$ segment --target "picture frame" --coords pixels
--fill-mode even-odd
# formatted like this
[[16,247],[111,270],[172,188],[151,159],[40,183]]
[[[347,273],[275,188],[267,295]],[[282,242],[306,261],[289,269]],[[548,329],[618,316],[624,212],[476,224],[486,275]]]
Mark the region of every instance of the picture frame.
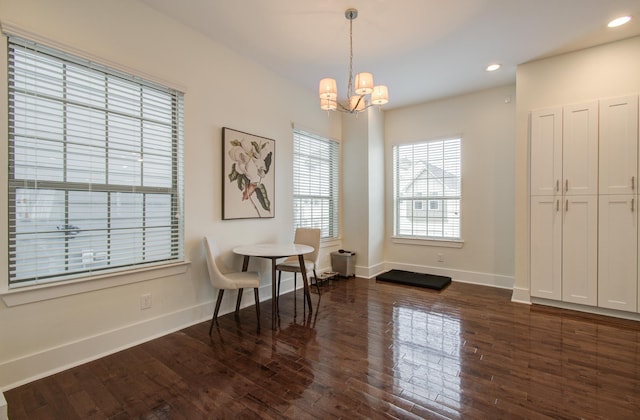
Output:
[[222,216],[223,220],[259,218],[274,218],[275,211],[275,140],[226,127],[222,128],[223,156],[223,179]]

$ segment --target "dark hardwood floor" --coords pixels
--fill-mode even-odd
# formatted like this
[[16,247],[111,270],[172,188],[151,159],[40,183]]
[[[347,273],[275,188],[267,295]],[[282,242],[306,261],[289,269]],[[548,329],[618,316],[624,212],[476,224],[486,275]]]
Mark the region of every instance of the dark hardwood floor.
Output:
[[314,292],[314,314],[310,318],[303,313],[301,291],[280,297],[280,330],[270,330],[270,301],[261,304],[263,330],[257,334],[254,307],[243,308],[238,322],[231,313],[220,318],[220,325],[209,338],[206,322],[6,392],[10,420],[42,419],[107,418],[111,419],[302,418],[590,418],[628,419],[640,417],[640,323],[543,307],[510,303],[511,291],[457,283],[440,292],[355,278],[338,280],[324,286],[321,298]]

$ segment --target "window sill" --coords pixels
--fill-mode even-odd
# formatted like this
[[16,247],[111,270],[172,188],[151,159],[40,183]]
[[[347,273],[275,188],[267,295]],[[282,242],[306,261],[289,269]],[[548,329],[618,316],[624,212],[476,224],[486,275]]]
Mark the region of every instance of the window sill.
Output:
[[321,250],[323,248],[329,248],[337,246],[340,246],[342,242],[340,238],[331,238],[329,239],[325,239],[321,240],[320,246]]
[[464,240],[460,239],[459,240],[449,239],[434,239],[432,238],[426,239],[411,237],[394,236],[392,239],[392,243],[425,246],[437,247],[452,248],[462,248],[464,245]]
[[79,280],[27,287],[1,292],[0,296],[6,305],[10,307],[53,299],[88,292],[135,283],[166,277],[184,274],[189,269],[190,261],[184,261],[171,264],[156,266],[135,270],[112,273]]

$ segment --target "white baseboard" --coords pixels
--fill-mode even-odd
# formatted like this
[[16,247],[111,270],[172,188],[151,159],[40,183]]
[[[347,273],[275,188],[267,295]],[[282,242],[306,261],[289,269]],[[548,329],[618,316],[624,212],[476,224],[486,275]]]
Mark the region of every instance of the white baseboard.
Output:
[[[177,311],[101,333],[72,342],[0,363],[0,391],[7,390],[117,352],[168,334],[201,322],[210,320],[215,303],[215,295],[214,300]],[[227,292],[222,302],[219,317],[235,310],[236,293]],[[293,291],[293,275],[282,275],[281,294]],[[272,295],[271,283],[260,287],[260,300],[270,300]],[[254,305],[253,293],[244,292],[241,307]],[[2,416],[2,405],[4,401],[0,397],[0,420],[5,420]],[[302,279],[298,276],[297,288],[302,288]]]
[[179,330],[211,318],[212,302],[202,304],[177,311],[101,333],[55,347],[0,363],[0,390],[7,390],[88,362]]
[[531,300],[530,293],[529,289],[514,287],[511,301],[515,303],[530,304],[531,304]]
[[363,277],[369,279],[373,278],[378,275],[386,271],[387,272],[386,263],[381,263],[368,267],[361,266],[355,265],[355,275],[359,277]]
[[[215,300],[201,304],[125,326],[51,348],[4,362],[0,364],[0,391],[7,390],[97,359],[171,333],[201,322],[210,320],[213,312]],[[225,295],[220,309],[219,316],[229,313],[235,310],[236,295],[228,292],[229,296]],[[260,301],[271,299],[271,283],[260,288]],[[281,294],[293,290],[293,277],[287,279],[283,276]],[[253,293],[244,292],[241,308],[255,304]],[[0,420],[5,420],[2,416],[2,400],[0,400]],[[302,287],[302,281],[298,281],[299,287]]]
[[514,281],[514,277],[489,273],[485,273],[461,270],[438,267],[388,262],[385,264],[386,270],[395,269],[418,272],[451,277],[453,281],[475,284],[499,288],[509,289],[513,289]]
[[603,308],[593,306],[583,305],[540,298],[532,297],[531,300],[532,303],[542,305],[582,312],[598,315],[602,315],[636,321],[640,321],[640,314],[633,312],[629,312]]

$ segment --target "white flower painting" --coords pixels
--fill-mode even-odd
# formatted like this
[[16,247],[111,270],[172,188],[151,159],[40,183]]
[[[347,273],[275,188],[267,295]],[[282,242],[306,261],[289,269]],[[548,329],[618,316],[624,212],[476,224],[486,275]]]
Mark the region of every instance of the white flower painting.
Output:
[[275,180],[273,164],[274,162],[275,140],[269,139],[224,127],[223,132],[224,175],[223,182],[223,219],[256,218],[265,218],[274,217],[274,188]]

